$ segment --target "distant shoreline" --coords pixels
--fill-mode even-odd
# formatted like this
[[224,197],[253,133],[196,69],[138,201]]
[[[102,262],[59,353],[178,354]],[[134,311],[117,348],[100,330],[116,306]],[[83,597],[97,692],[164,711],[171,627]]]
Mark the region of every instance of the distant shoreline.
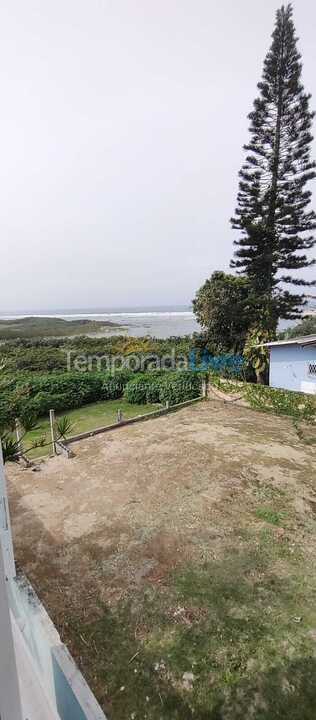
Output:
[[97,334],[101,331],[106,329],[110,332],[119,329],[123,331],[127,328],[123,325],[106,320],[100,321],[86,319],[68,320],[56,317],[40,316],[24,316],[20,318],[0,319],[0,340],[12,340],[22,338],[26,339],[37,338],[54,338],[66,337],[85,334]]
[[192,312],[192,307],[191,303],[185,304],[170,304],[161,305],[131,305],[109,306],[85,306],[69,307],[61,306],[38,309],[27,307],[12,308],[0,311],[0,318],[22,317],[33,316],[47,317],[84,316],[96,316],[129,314],[151,314]]
[[192,311],[186,306],[180,308],[163,306],[159,308],[150,307],[115,310],[104,312],[88,311],[84,309],[81,311],[48,313],[28,313],[0,315],[0,339],[28,338],[63,337],[85,334],[94,337],[105,337],[118,334],[141,337],[147,336],[163,338],[184,336],[201,331]]

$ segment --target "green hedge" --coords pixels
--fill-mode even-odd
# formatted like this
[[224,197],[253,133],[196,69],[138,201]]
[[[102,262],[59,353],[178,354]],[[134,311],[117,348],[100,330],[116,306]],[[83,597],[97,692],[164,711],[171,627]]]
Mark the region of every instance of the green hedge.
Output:
[[187,400],[194,399],[202,395],[202,374],[196,372],[184,371],[184,372],[175,373],[173,377],[167,378],[161,387],[159,398],[160,402],[164,404],[167,400],[172,405],[183,402]]
[[35,418],[47,415],[50,408],[60,411],[81,407],[86,404],[100,400],[115,399],[122,396],[126,384],[133,374],[127,371],[117,371],[114,375],[107,373],[53,373],[41,375],[23,376],[18,380],[4,384],[0,388],[0,429],[11,425],[15,417],[25,418],[31,416]]
[[13,424],[16,416],[22,420],[31,417],[35,419],[43,416],[47,416],[50,408],[61,411],[78,408],[86,404],[100,400],[117,399],[124,394],[127,401],[135,404],[150,403],[164,403],[168,400],[171,405],[198,397],[201,393],[202,378],[204,374],[194,371],[154,371],[135,375],[131,372],[124,370],[112,374],[106,372],[90,373],[69,372],[65,373],[48,373],[39,375],[26,373],[2,384],[0,388],[0,428],[6,428]]
[[214,374],[210,374],[210,383],[223,392],[240,394],[250,405],[254,409],[279,415],[287,415],[299,420],[304,420],[310,422],[316,421],[316,397],[308,394],[280,389],[273,388],[266,386],[239,382],[235,384],[231,381],[223,380]]
[[156,373],[152,372],[137,375],[126,384],[124,395],[125,399],[131,403],[166,403],[167,401],[172,405],[196,398],[201,395],[201,391],[203,374],[195,371],[184,371],[170,372],[164,371]]
[[[124,397],[128,403],[141,404],[148,402],[147,398],[150,385],[148,379],[144,376],[137,376],[128,382],[125,388],[124,393]],[[153,394],[156,396],[158,386],[156,382],[152,381]],[[157,398],[157,402],[160,400]]]
[[125,387],[127,383],[132,376],[132,372],[122,371],[118,371],[113,375],[108,375],[102,383],[101,394],[101,399],[105,400],[116,399],[122,397]]

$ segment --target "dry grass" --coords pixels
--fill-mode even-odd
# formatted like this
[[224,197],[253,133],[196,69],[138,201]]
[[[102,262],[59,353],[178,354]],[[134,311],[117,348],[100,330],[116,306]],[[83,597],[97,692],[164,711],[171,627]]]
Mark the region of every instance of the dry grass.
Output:
[[304,444],[289,419],[268,416],[238,407],[208,401],[173,414],[75,444],[75,459],[55,458],[43,463],[39,473],[9,468],[11,507],[18,563],[33,582],[111,720],[170,719],[224,720],[286,718],[291,720],[314,719],[316,702],[315,676],[316,662],[315,558],[316,520],[315,447]]

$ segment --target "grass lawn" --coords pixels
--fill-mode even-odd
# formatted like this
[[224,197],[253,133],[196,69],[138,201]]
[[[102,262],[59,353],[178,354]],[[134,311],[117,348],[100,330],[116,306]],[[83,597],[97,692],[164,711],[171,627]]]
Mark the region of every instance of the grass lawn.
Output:
[[[122,399],[104,401],[88,404],[80,408],[63,412],[56,414],[56,418],[67,415],[73,426],[68,435],[72,435],[91,430],[114,423],[117,419],[117,411],[121,408],[123,415],[123,419],[131,418],[143,414],[149,413],[157,409],[160,406],[151,404],[131,404]],[[50,438],[50,428],[48,419],[39,420],[37,428],[26,434],[23,442],[25,449],[29,448],[32,442],[44,436],[46,438],[45,442],[49,444]],[[51,444],[44,447],[39,447],[29,452],[27,457],[34,458],[44,456],[51,453]]]

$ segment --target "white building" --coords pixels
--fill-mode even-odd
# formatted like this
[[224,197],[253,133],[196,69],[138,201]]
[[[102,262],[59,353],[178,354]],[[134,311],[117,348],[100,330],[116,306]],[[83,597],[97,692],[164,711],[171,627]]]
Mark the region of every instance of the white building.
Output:
[[271,387],[308,393],[311,394],[316,394],[316,335],[310,335],[308,336],[267,343],[266,345],[270,350],[270,368],[269,383]]

